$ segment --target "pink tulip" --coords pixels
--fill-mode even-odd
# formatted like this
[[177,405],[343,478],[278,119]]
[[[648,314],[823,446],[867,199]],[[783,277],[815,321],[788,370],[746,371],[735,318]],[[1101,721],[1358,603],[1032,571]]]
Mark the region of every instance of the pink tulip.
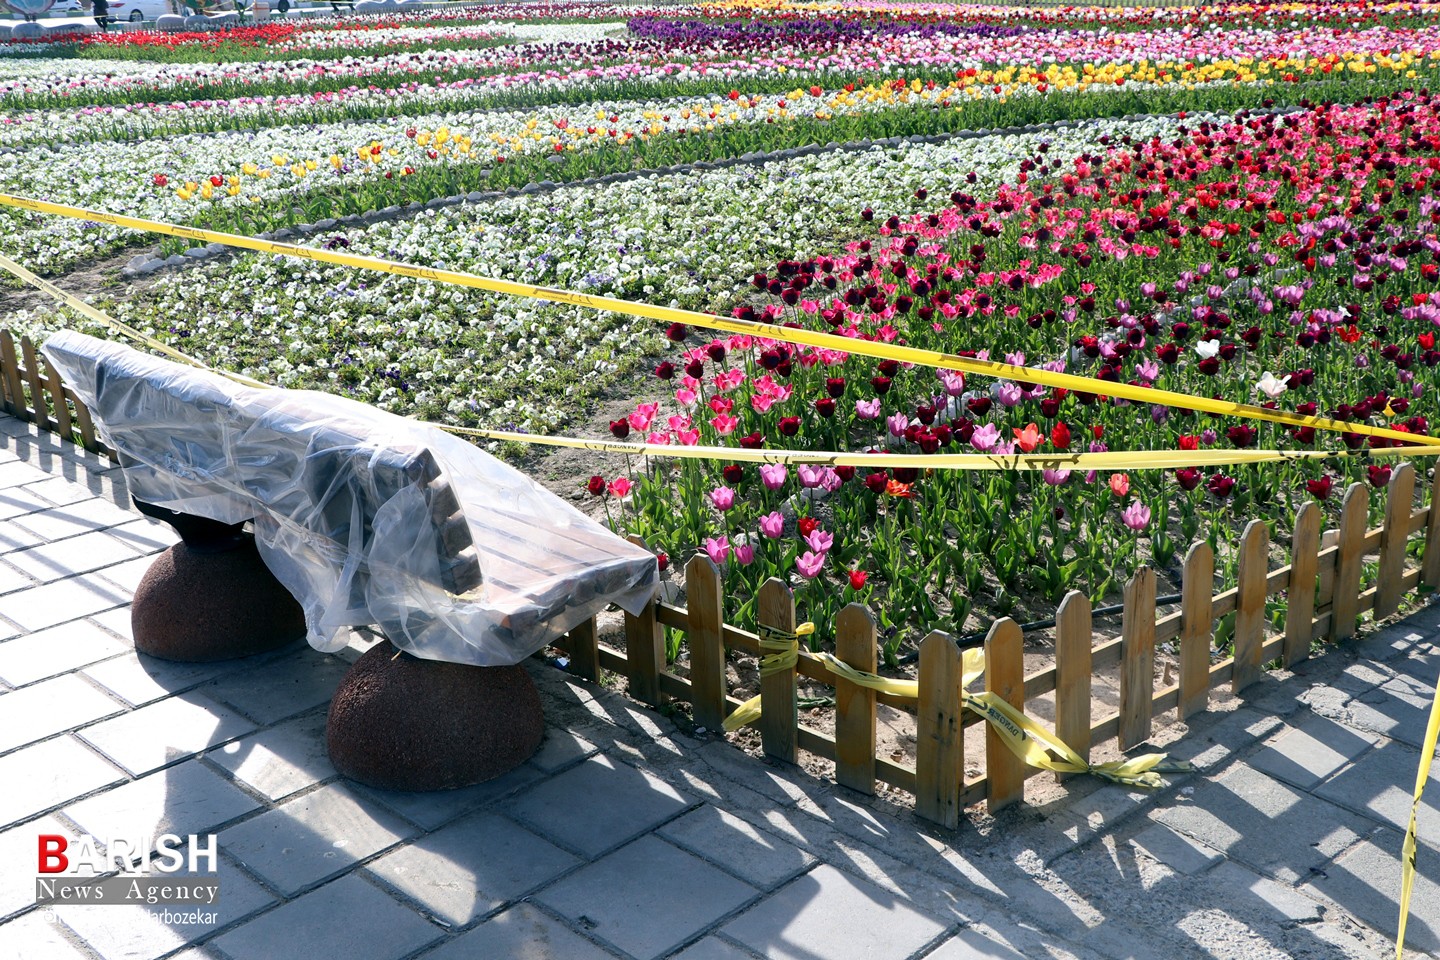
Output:
[[819,574],[823,566],[825,555],[808,552],[796,557],[795,562],[797,568],[801,575],[808,579],[812,579]]
[[730,550],[730,546],[727,537],[723,536],[718,538],[707,538],[704,545],[705,550],[710,559],[717,565],[723,565],[727,560]]
[[764,516],[759,519],[759,527],[762,534],[769,538],[774,539],[781,536],[784,524],[784,517],[776,510]]

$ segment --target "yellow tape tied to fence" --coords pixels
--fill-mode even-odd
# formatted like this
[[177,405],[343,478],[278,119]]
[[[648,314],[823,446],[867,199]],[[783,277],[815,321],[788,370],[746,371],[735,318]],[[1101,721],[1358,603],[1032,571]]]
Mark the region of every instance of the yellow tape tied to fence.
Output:
[[728,319],[704,313],[479,276],[465,272],[440,269],[161,222],[0,193],[0,205],[188,239],[461,286],[520,297],[574,305],[595,310],[853,354],[1098,395],[1137,402],[1328,431],[1383,438],[1425,446],[1440,446],[1440,437],[1422,436],[1390,428],[1349,422],[1209,398],[933,351],[891,343],[887,344],[773,324]]
[[[984,652],[977,647],[962,652],[961,704],[976,713],[998,733],[1003,743],[1021,760],[1035,768],[1064,773],[1089,774],[1132,787],[1157,788],[1164,785],[1159,774],[1193,772],[1193,767],[1186,762],[1168,761],[1166,754],[1152,754],[1092,765],[1058,737],[993,692],[970,693],[964,689],[984,674]],[[919,699],[919,681],[888,678],[856,668],[824,651],[817,655],[829,671],[857,685],[902,698]],[[761,676],[794,668],[798,658],[798,635],[813,631],[813,624],[805,624],[794,634],[779,634],[762,627],[760,649],[771,653],[761,659]],[[760,719],[762,698],[756,695],[725,718],[724,728],[731,732]]]
[[1396,943],[1396,960],[1403,960],[1405,936],[1416,869],[1417,841],[1417,817],[1419,807],[1440,737],[1440,678],[1437,682],[1422,748],[1413,794],[1413,801],[1401,855],[1402,872],[1399,915]]

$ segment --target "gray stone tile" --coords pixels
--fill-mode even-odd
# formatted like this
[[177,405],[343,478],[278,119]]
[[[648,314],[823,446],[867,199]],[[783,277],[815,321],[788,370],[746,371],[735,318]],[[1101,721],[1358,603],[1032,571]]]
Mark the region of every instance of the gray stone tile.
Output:
[[1290,886],[1276,882],[1234,862],[1227,861],[1215,869],[1207,878],[1219,889],[1225,891],[1227,909],[1248,915],[1266,916],[1282,924],[1308,923],[1321,917],[1321,908],[1317,901]]
[[0,463],[0,489],[11,488],[26,484],[44,482],[50,475],[28,463],[14,459],[9,459],[5,462]]
[[19,637],[0,644],[0,677],[15,687],[27,684],[73,670],[124,652],[128,647],[110,634],[84,619]]
[[0,520],[0,558],[12,551],[34,546],[45,542],[44,538],[40,537],[29,531],[22,528],[12,520]]
[[219,901],[214,907],[187,905],[168,906],[92,905],[70,905],[55,908],[56,914],[105,960],[150,960],[172,952],[235,922],[239,921],[274,903],[274,898],[239,870],[225,862],[222,856],[217,876],[220,887]]
[[80,735],[90,744],[133,774],[138,776],[175,762],[220,743],[244,735],[254,729],[254,724],[228,709],[192,692],[180,697],[172,697],[85,728]]
[[[5,562],[0,562],[0,595],[8,594],[16,591],[32,587],[37,583],[32,578]],[[2,556],[9,557],[11,553],[6,553]]]
[[331,784],[296,798],[270,811],[220,833],[221,848],[287,896],[350,869],[354,864],[397,843],[416,832],[406,822],[372,802],[368,802],[343,785]]
[[1368,749],[1378,738],[1375,734],[1346,726],[1324,717],[1310,714],[1297,727],[1286,732],[1247,760],[1251,766],[1304,790],[1310,789]]
[[553,773],[582,759],[586,758],[598,752],[598,748],[583,737],[564,729],[548,727],[545,733],[545,738],[537,752],[530,758],[529,762],[545,773]]
[[[756,889],[656,837],[648,835],[625,846],[536,894],[534,899],[634,957],[645,960],[668,953],[759,894]],[[666,897],[663,909],[657,909],[657,891],[704,890],[704,896]]]
[[869,960],[900,960],[911,956],[944,934],[948,926],[924,915],[897,896],[828,865],[822,865],[784,887],[724,926],[720,932],[771,960],[812,960],[816,957],[837,956],[865,957]]
[[99,498],[93,498],[78,503],[28,513],[16,520],[21,526],[48,541],[53,541],[95,530],[116,526],[134,521],[138,515]]
[[673,960],[752,960],[756,955],[717,936],[710,936],[698,941],[674,956]]
[[261,725],[268,725],[329,702],[340,680],[351,666],[344,661],[302,645],[292,653],[262,661],[247,669],[232,671],[201,687],[197,692],[228,705]]
[[1219,852],[1177,832],[1162,824],[1153,824],[1131,840],[1132,845],[1154,859],[1178,873],[1193,876],[1213,866],[1223,858]]
[[[112,583],[133,594],[138,589],[143,578],[155,561],[154,555],[143,555],[133,559],[106,566],[95,572],[106,581]],[[108,533],[102,532],[100,536],[108,536]]]
[[[133,633],[130,605],[126,605],[92,615],[86,619],[119,637],[129,646],[133,647]],[[108,578],[96,573],[98,579],[106,583],[113,582]],[[124,590],[123,585],[116,584]]]
[[709,860],[761,889],[770,889],[809,868],[816,860],[809,853],[711,805],[707,804],[661,827],[660,834],[676,844]]
[[[49,508],[50,504],[41,497],[31,494],[23,488],[13,486],[0,489],[0,520],[10,520]],[[30,532],[43,536],[34,530]]]
[[1332,804],[1300,792],[1240,763],[1221,780],[1200,784],[1188,802],[1160,812],[1156,819],[1259,871],[1282,881],[1297,882],[1353,843],[1371,827],[1366,821]]
[[[510,814],[548,837],[590,858],[654,828],[690,806],[690,801],[673,788],[649,774],[600,754],[523,793],[506,807]],[[576,816],[577,804],[583,804],[585,816]]]
[[[1319,796],[1399,830],[1407,829],[1412,805],[1415,779],[1420,760],[1420,752],[1398,742],[1392,742],[1365,755],[1353,765],[1313,791]],[[1417,811],[1417,820],[1420,837],[1440,837],[1440,790],[1436,787],[1440,776],[1440,765],[1432,765],[1427,790]]]
[[975,929],[965,929],[943,943],[934,951],[925,955],[925,960],[1025,960],[1023,955],[1002,944],[987,938]]
[[78,573],[84,573],[137,558],[137,550],[102,532],[92,532],[22,550],[13,551],[5,555],[5,561],[37,581],[47,583]]
[[326,715],[321,712],[298,718],[208,751],[205,760],[223,767],[237,779],[272,800],[278,800],[333,776],[335,772],[328,758],[325,735]]
[[[35,884],[38,838],[45,834],[58,835],[73,839],[79,835],[77,831],[50,815],[0,833],[0,862],[7,865],[0,873],[0,917],[5,917],[35,903]],[[5,941],[4,929],[0,927],[0,944]]]
[[53,476],[48,479],[27,485],[26,491],[38,495],[56,505],[68,505],[97,496],[99,490],[92,490],[86,485],[62,476]]
[[580,936],[529,903],[521,903],[481,924],[476,928],[424,955],[420,960],[488,960],[492,958],[508,960],[614,960],[613,955]]
[[124,710],[124,705],[75,674],[68,674],[25,687],[0,698],[0,754],[35,741]]
[[366,869],[419,905],[421,910],[454,926],[464,926],[511,901],[519,898],[582,862],[499,814],[481,812],[403,846],[371,863]]
[[166,833],[182,835],[209,833],[222,824],[258,809],[260,804],[221,776],[194,759],[120,786],[67,807],[63,812],[86,832],[98,837],[147,837],[152,839]]
[[0,757],[0,783],[6,786],[0,793],[0,826],[11,824],[23,818],[45,811],[104,786],[126,779],[122,772],[70,736],[51,739]]
[[141,553],[148,554],[161,551],[179,541],[179,537],[168,524],[130,514],[128,522],[122,522],[106,531],[107,535],[116,538]]
[[1416,683],[1397,677],[1376,689],[1360,695],[1346,704],[1346,710],[1354,725],[1409,744],[1417,748],[1421,747],[1429,713],[1431,691]]
[[[132,705],[140,706],[191,689],[221,674],[251,666],[256,658],[208,663],[187,663],[160,660],[131,653],[87,668],[82,672]],[[128,633],[129,609],[122,611],[127,622],[126,637]]]
[[[1343,910],[1390,938],[1394,938],[1397,928],[1401,868],[1399,856],[1403,837],[1396,831],[1380,828],[1364,841],[1348,851],[1302,888],[1306,893],[1317,893]],[[1412,893],[1406,940],[1406,948],[1440,953],[1440,851],[1422,837],[1416,858],[1416,878]]]
[[433,830],[463,815],[510,797],[542,778],[541,772],[528,765],[522,765],[494,779],[470,786],[453,790],[431,791],[400,791],[363,787],[358,789],[426,830]]
[[[44,911],[34,911],[24,916],[0,926],[0,960],[88,960],[88,954],[68,938],[66,929],[51,918],[51,914]],[[32,882],[31,891],[33,900],[34,887]]]
[[131,602],[131,596],[117,587],[91,575],[82,575],[32,588],[6,597],[4,616],[28,631],[36,631]]
[[442,936],[443,932],[354,874],[322,886],[217,938],[214,945],[234,960],[273,960],[280,957],[343,957],[347,960],[387,960],[408,955]]

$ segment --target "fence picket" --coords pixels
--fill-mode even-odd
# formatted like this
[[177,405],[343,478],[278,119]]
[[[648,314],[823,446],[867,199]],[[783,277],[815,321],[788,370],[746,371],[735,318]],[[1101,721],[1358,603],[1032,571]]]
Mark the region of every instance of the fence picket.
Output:
[[1379,557],[1374,614],[1376,620],[1390,616],[1398,610],[1403,592],[1402,583],[1409,526],[1415,486],[1415,469],[1410,463],[1401,463],[1394,468],[1387,485],[1387,501]]
[[[661,706],[662,700],[658,679],[666,664],[666,650],[663,628],[656,616],[656,599],[652,598],[638,615],[624,614],[624,630],[626,639],[629,692],[632,697],[653,707]],[[642,537],[631,535],[628,542],[649,549]]]
[[1233,635],[1233,671],[1231,679],[1232,692],[1236,696],[1263,676],[1262,650],[1264,645],[1269,536],[1268,527],[1264,521],[1259,519],[1248,522],[1243,533],[1238,557],[1236,614]]
[[[1056,616],[1055,654],[1056,658],[1055,727],[1057,736],[1087,760],[1091,743],[1091,686],[1093,641],[1091,607],[1088,597],[1081,591],[1071,591],[1063,599]],[[1072,774],[1056,774],[1058,781],[1063,781]]]
[[1287,588],[1287,605],[1283,654],[1283,662],[1288,669],[1308,657],[1314,630],[1313,623],[1317,592],[1316,581],[1320,535],[1321,511],[1315,501],[1308,501],[1297,513],[1291,548],[1291,571]]
[[[875,691],[837,677],[835,735],[837,752],[836,775],[840,784],[863,793],[874,793],[876,705]],[[876,625],[868,610],[862,604],[852,603],[841,610],[836,621],[836,657],[854,668],[873,673],[877,668]]]
[[1369,499],[1368,490],[1364,484],[1358,482],[1351,485],[1344,498],[1338,533],[1336,571],[1332,588],[1331,615],[1328,636],[1332,642],[1346,639],[1354,635],[1358,613],[1364,545]]
[[922,818],[952,829],[958,825],[963,777],[963,735],[960,684],[962,673],[961,655],[951,636],[935,630],[920,643],[918,668],[917,749],[916,780],[916,814]]
[[49,387],[56,424],[56,431],[62,438],[73,441],[72,423],[63,385],[58,371],[47,357],[41,357]]
[[0,373],[4,380],[5,405],[8,412],[16,418],[29,421],[33,419],[21,385],[20,368],[13,337],[9,330],[0,330]]
[[1150,735],[1153,710],[1156,581],[1154,570],[1142,565],[1125,587],[1121,650],[1119,743],[1121,749],[1125,750],[1146,740]]
[[1179,679],[1180,687],[1177,711],[1179,719],[1183,720],[1206,709],[1208,705],[1213,623],[1214,553],[1208,542],[1199,541],[1192,545],[1186,556],[1183,567]]
[[[1023,636],[1018,624],[1007,616],[993,624],[985,640],[985,685],[987,691],[995,694],[1022,712],[1025,704],[1023,649]],[[986,724],[986,739],[987,811],[992,814],[1023,800],[1026,764],[1009,749],[993,726]]]
[[25,374],[30,392],[30,400],[34,414],[34,421],[42,430],[52,431],[55,424],[49,414],[46,395],[41,376],[41,369],[33,342],[27,337],[22,336],[20,344],[25,366]]
[[[793,667],[775,671],[761,676],[762,714],[760,723],[763,751],[768,756],[794,764],[798,759],[796,739],[798,719],[796,696],[796,673]],[[757,621],[763,627],[769,627],[780,633],[793,634],[797,625],[793,593],[783,580],[771,577],[761,588],[758,594]]]
[[696,554],[686,566],[686,584],[689,614],[688,638],[690,657],[690,675],[693,697],[693,715],[695,723],[712,731],[720,731],[726,714],[725,665],[725,648],[723,642],[723,587],[720,572],[707,555]]
[[566,635],[566,647],[569,657],[568,672],[591,681],[598,681],[600,676],[600,658],[596,623],[593,617],[572,628]]

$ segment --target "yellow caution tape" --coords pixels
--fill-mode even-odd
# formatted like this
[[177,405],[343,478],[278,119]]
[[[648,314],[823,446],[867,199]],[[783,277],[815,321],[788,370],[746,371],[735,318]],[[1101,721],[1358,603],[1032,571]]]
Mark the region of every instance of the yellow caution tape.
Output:
[[1396,960],[1403,960],[1405,936],[1416,869],[1417,841],[1417,816],[1420,803],[1440,737],[1440,681],[1437,682],[1416,777],[1411,811],[1406,834],[1403,842],[1401,859],[1402,871],[1398,928],[1396,942]]
[[574,305],[596,310],[819,348],[1074,391],[1093,393],[1136,402],[1337,432],[1384,438],[1415,444],[1440,446],[1440,437],[1423,436],[1388,428],[1270,409],[1251,404],[1211,399],[1175,392],[961,356],[895,344],[887,344],[772,324],[727,319],[703,313],[478,276],[464,272],[418,266],[372,257],[176,225],[0,193],[0,205],[183,238],[490,291],[508,295]]
[[[1108,451],[1103,453],[995,454],[862,454],[834,451],[795,451],[697,445],[670,445],[538,435],[436,423],[426,424],[448,432],[478,438],[640,456],[778,464],[959,470],[964,471],[1127,470],[1230,466],[1239,464],[1332,459],[1362,455],[1411,456],[1440,456],[1440,446],[1401,446],[1353,454],[1347,451],[1215,450]],[[38,276],[11,259],[0,254],[0,267],[92,320],[106,326],[177,361],[252,387],[272,390],[272,385],[243,375],[213,367],[118,320]]]
[[[962,652],[961,700],[963,705],[987,721],[1016,756],[1032,767],[1056,772],[1089,774],[1132,787],[1157,788],[1163,785],[1160,774],[1192,772],[1194,767],[1183,761],[1167,761],[1167,754],[1150,754],[1118,761],[1091,764],[1051,732],[993,692],[970,693],[963,689],[984,674],[984,654],[980,648],[970,648]],[[888,678],[853,667],[828,652],[818,655],[830,671],[855,684],[900,698],[919,699],[918,681]],[[726,729],[733,730],[760,717],[760,697],[755,697],[740,709],[754,708],[732,726],[727,718]]]
[[[763,655],[760,661],[760,674],[762,678],[777,672],[794,669],[799,659],[798,637],[813,634],[816,625],[807,621],[797,627],[794,633],[788,633],[762,624],[759,628],[759,646]],[[723,726],[726,732],[731,732],[760,719],[762,697],[758,695],[748,700],[724,719]]]

